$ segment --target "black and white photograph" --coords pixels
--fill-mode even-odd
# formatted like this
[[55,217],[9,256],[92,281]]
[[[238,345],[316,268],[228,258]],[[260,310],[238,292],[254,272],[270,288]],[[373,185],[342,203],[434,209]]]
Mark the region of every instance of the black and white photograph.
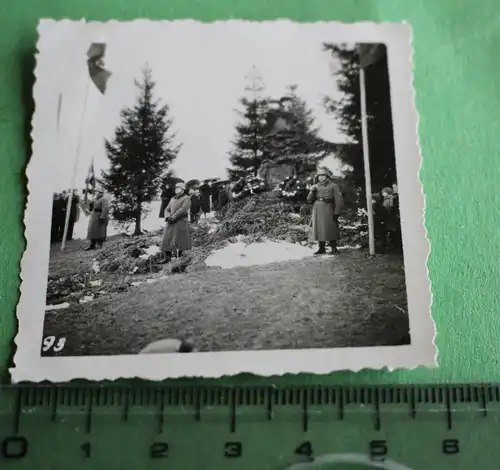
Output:
[[248,372],[262,375],[343,370],[410,368],[435,365],[434,324],[430,315],[431,291],[426,265],[429,248],[424,222],[424,197],[419,175],[421,161],[412,80],[411,28],[407,25],[364,23],[296,23],[285,20],[261,22],[231,21],[204,23],[191,20],[158,22],[145,20],[106,23],[42,20],[39,25],[33,124],[33,154],[27,168],[28,194],[24,223],[27,246],[21,264],[21,296],[18,307],[19,327],[13,379],[31,381],[85,379],[212,377]]

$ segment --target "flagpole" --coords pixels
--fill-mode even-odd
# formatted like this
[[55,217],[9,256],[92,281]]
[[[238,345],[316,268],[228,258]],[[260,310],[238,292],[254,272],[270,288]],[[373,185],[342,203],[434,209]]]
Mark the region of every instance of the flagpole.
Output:
[[367,205],[368,223],[369,249],[369,255],[375,255],[375,249],[374,226],[372,195],[371,177],[368,138],[368,129],[367,120],[366,99],[365,72],[363,67],[360,66],[359,71],[360,90],[361,112],[362,142],[364,164],[365,182],[366,201]]
[[62,95],[63,94],[59,93],[58,100],[57,119],[57,133],[59,133],[60,121],[60,117],[62,105]]
[[80,153],[83,130],[84,125],[87,106],[89,85],[90,81],[90,76],[87,80],[86,84],[84,102],[84,107],[81,120],[77,144],[76,154],[74,164],[70,190],[68,198],[66,213],[65,223],[62,241],[60,249],[61,253],[65,249],[70,217],[71,214],[72,202],[74,191],[74,187],[76,183],[76,176],[77,172]]

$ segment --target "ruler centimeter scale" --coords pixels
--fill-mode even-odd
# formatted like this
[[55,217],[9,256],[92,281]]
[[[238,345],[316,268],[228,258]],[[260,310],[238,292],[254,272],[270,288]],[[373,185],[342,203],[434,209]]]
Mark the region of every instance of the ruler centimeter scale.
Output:
[[244,386],[226,387],[204,386],[41,386],[17,386],[0,388],[0,468],[56,470],[93,468],[97,470],[181,468],[185,470],[268,469],[386,468],[390,470],[500,468],[500,387],[495,385],[340,387],[302,386],[281,388]]

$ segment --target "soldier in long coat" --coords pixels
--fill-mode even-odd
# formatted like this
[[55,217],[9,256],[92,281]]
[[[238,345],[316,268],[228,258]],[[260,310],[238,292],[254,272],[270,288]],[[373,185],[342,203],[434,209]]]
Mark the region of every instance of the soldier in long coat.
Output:
[[190,220],[192,224],[195,224],[198,220],[200,215],[201,209],[201,202],[200,197],[199,190],[195,189],[193,189],[189,191],[190,201]]
[[175,187],[175,195],[170,201],[165,210],[165,215],[166,225],[162,242],[162,250],[165,255],[165,263],[171,260],[173,252],[176,252],[178,257],[182,256],[183,251],[191,249],[191,240],[190,229],[188,219],[188,215],[190,210],[191,198],[187,193],[184,183],[177,183]]
[[199,187],[200,195],[201,209],[202,211],[205,216],[211,212],[211,201],[210,201],[212,189],[210,185],[208,180],[205,180],[201,186]]
[[90,242],[90,244],[87,250],[91,250],[103,245],[107,235],[107,228],[109,221],[109,201],[102,188],[98,188],[95,192],[96,199],[93,201],[92,212],[90,213],[89,222],[88,233],[87,237]]
[[310,189],[307,199],[310,204],[313,204],[311,223],[311,239],[318,242],[319,248],[315,255],[326,254],[326,243],[329,242],[332,250],[333,255],[338,254],[337,246],[337,242],[340,238],[340,231],[338,221],[338,217],[342,210],[343,206],[343,198],[340,190],[337,184],[332,181],[330,172],[326,169],[319,169],[315,179],[315,183]]

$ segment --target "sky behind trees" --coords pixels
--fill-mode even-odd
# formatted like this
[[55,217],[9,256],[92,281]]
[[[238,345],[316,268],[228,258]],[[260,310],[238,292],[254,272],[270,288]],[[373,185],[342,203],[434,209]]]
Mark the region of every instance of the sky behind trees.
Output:
[[[43,60],[53,62],[57,69],[49,89],[45,89],[43,101],[36,104],[53,107],[54,124],[46,123],[46,131],[53,135],[54,161],[54,192],[69,187],[76,152],[80,124],[84,109],[85,91],[89,81],[85,55],[91,41],[108,43],[104,66],[112,72],[106,95],[101,95],[93,84],[89,84],[76,187],[82,187],[93,154],[97,173],[108,167],[103,138],[112,138],[115,128],[120,122],[119,114],[122,107],[134,105],[137,92],[133,80],[141,78],[141,71],[146,64],[151,68],[156,87],[156,97],[169,105],[179,143],[183,145],[173,168],[183,179],[219,177],[225,178],[231,142],[235,136],[235,124],[239,118],[236,112],[253,66],[257,67],[266,88],[265,95],[280,97],[286,93],[288,84],[298,84],[297,92],[314,112],[321,137],[338,143],[345,140],[334,119],[326,113],[322,103],[324,94],[339,98],[332,72],[338,65],[322,48],[323,42],[340,41],[333,32],[320,25],[301,25],[290,23],[217,23],[208,25],[190,21],[170,24],[150,23],[146,29],[143,22],[98,24],[94,27],[70,24],[59,27],[44,37],[43,41],[54,41],[51,54],[45,54]],[[63,94],[59,132],[56,125],[58,94]],[[328,166],[337,167],[336,162],[330,161]]]

